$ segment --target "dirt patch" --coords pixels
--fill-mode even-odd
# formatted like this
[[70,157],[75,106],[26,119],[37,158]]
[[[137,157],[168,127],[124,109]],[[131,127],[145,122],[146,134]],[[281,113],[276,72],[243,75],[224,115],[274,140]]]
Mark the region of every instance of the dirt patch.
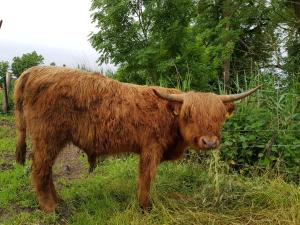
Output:
[[54,181],[56,181],[60,178],[62,178],[73,179],[82,177],[88,173],[88,167],[87,163],[83,161],[80,157],[84,154],[81,150],[73,145],[68,145],[70,146],[65,147],[58,157],[53,168],[53,177]]
[[4,171],[13,169],[14,166],[13,165],[14,159],[15,161],[15,156],[12,154],[2,153],[4,154],[0,154],[0,159],[4,161],[0,163],[0,171]]
[[5,163],[1,163],[0,166],[0,171],[11,170],[13,168],[13,164],[12,163],[8,163],[4,162]]
[[0,154],[1,159],[4,159],[2,160],[7,161],[13,163],[15,159],[15,155],[12,153],[4,153]]
[[[62,178],[72,179],[79,178],[83,176],[88,174],[88,163],[80,156],[85,155],[80,149],[73,145],[69,145],[63,149],[56,160],[55,164],[53,168],[53,177],[55,182],[57,179]],[[15,160],[15,155],[12,153],[1,153],[0,158],[4,161],[0,163],[0,170],[8,170],[13,169]],[[27,149],[27,160],[31,160],[31,149]],[[31,170],[29,165],[29,172]]]
[[28,208],[30,207],[21,207],[15,203],[11,203],[10,206],[10,210],[11,208],[13,213],[14,212],[16,214],[18,214],[22,212],[32,212],[34,211],[36,207]]
[[5,209],[0,208],[0,216],[1,220],[5,221],[5,220],[10,218],[11,217],[19,214],[23,212],[26,212],[31,213],[36,210],[36,207],[31,208],[21,207],[16,204],[17,203],[11,202],[9,206],[9,208]]

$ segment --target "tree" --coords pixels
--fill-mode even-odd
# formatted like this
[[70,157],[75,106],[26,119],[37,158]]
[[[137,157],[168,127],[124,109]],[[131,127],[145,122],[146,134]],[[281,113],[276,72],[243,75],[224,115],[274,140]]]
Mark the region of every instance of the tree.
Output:
[[162,1],[152,0],[92,0],[92,14],[93,20],[97,25],[98,31],[91,34],[90,39],[92,45],[100,54],[99,63],[110,62],[120,66],[114,77],[122,81],[144,84],[148,83],[159,84],[162,79],[164,84],[172,86],[181,85],[188,79],[191,89],[202,90],[216,88],[218,80],[223,80],[226,87],[234,87],[232,78],[238,76],[242,86],[251,74],[259,72],[263,69],[281,69],[284,74],[296,74],[300,81],[300,0],[291,1],[287,0],[195,0],[166,0]]
[[44,59],[42,55],[38,55],[35,50],[33,52],[25,54],[24,54],[20,57],[14,57],[13,60],[11,67],[13,75],[17,77],[19,77],[25,70],[29,68],[37,65],[42,64]]
[[218,0],[214,1],[211,0],[199,1],[198,10],[199,13],[196,20],[197,32],[202,35],[205,46],[210,46],[211,54],[219,64],[219,77],[223,79],[225,84],[230,84],[232,75],[239,75],[244,78],[245,75],[253,73],[262,67],[270,61],[273,53],[271,48],[274,37],[274,30],[270,21],[271,13],[271,8],[265,0],[258,1],[250,0]]
[[283,70],[285,74],[296,75],[300,82],[300,69],[299,65],[300,61],[300,0],[294,0],[292,1],[288,0],[273,0],[270,2],[272,9],[272,14],[270,18],[272,24],[274,28],[274,32],[276,36],[276,39],[278,50],[276,54],[276,62],[273,66]]
[[191,0],[172,0],[160,1],[138,0],[131,1],[127,0],[106,0],[100,1],[92,0],[93,21],[97,23],[99,31],[92,34],[90,38],[92,45],[100,54],[99,63],[110,62],[120,66],[116,76],[120,79],[127,82],[146,83],[148,82],[157,84],[161,78],[168,81],[168,83],[172,85],[183,82],[187,77],[191,77],[193,87],[197,89],[205,87],[209,80],[216,78],[216,74],[215,63],[210,61],[209,51],[195,32],[192,24],[194,19],[197,15],[197,4]]
[[3,100],[2,109],[4,113],[7,113],[8,109],[8,97],[9,93],[8,92],[7,81],[6,77],[8,72],[9,63],[6,61],[1,61],[0,64],[0,80],[4,81],[3,82],[3,93],[4,91]]

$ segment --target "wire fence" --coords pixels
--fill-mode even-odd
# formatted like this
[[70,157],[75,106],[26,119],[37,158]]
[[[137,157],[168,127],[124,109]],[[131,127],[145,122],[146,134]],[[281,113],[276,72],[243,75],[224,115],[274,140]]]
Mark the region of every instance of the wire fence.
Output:
[[[252,169],[260,169],[258,170],[263,171],[270,170],[270,166],[266,166],[254,165],[256,166],[238,163],[234,163],[235,166],[240,166],[242,168],[246,168],[248,167]],[[300,174],[296,171],[285,170],[277,168],[278,170],[277,169],[278,174],[285,174],[294,175],[298,175]],[[300,179],[300,177],[298,178]],[[298,181],[300,182],[300,180]]]
[[[276,172],[276,173],[289,176],[294,181],[300,184],[300,165],[296,163],[300,161],[300,105],[300,92],[292,86],[288,88],[282,87],[275,87],[267,83],[255,95],[241,101],[236,104],[236,109],[232,118],[225,125],[222,131],[222,143],[220,147],[221,152],[223,149],[222,159],[226,161],[230,167],[243,170],[244,169]],[[276,78],[272,83],[277,83]],[[257,83],[263,83],[258,80]]]
[[[262,148],[270,146],[275,147],[283,147],[296,148],[300,148],[300,145],[293,145],[277,144],[278,145],[274,144],[270,144],[266,143],[266,144],[259,145],[255,145],[247,144],[247,146],[245,147],[250,148]],[[221,145],[221,147],[226,148],[234,148],[238,149],[242,147],[238,146],[231,146]]]
[[286,131],[295,132],[300,132],[300,130],[296,130],[290,129],[292,130],[287,129],[277,130],[273,129],[265,130],[267,129],[257,130],[248,130],[244,129],[246,130],[224,130],[222,131],[223,133],[226,132],[230,133],[235,132],[288,132]]

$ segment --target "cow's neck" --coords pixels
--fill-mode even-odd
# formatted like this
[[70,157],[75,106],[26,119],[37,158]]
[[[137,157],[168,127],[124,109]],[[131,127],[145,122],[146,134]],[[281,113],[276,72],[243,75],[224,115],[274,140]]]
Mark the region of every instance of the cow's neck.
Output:
[[174,134],[172,141],[173,139],[172,143],[169,144],[165,150],[163,154],[163,158],[162,161],[171,160],[175,160],[180,158],[183,154],[185,150],[188,146],[187,145],[184,141],[180,133],[179,128],[177,128],[175,133],[173,130],[173,136]]

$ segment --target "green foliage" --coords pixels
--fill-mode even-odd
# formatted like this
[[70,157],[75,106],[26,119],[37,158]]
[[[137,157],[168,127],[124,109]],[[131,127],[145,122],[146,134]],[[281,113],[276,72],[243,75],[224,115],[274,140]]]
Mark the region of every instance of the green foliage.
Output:
[[299,39],[300,31],[299,34],[294,33],[289,35],[291,36],[287,44],[288,57],[285,58],[285,65],[284,67],[287,72],[291,74],[298,74],[298,81],[300,82],[300,41]]
[[207,1],[199,1],[199,13],[196,20],[197,33],[203,38],[203,43],[207,46],[211,46],[210,53],[218,63],[220,68],[225,60],[230,58],[231,62],[231,66],[230,70],[232,74],[238,74],[242,77],[241,75],[253,73],[255,65],[261,66],[270,60],[272,52],[269,47],[272,43],[273,31],[269,18],[272,16],[271,7],[267,4],[265,0],[260,1],[244,0],[237,1],[233,0],[215,1],[205,0]]
[[[279,172],[283,171],[288,174],[290,179],[299,180],[300,169],[299,171],[300,155],[300,131],[299,127],[300,123],[300,101],[295,78],[284,79],[279,77],[277,79],[270,74],[263,74],[252,78],[249,86],[254,86],[258,84],[264,84],[263,88],[252,97],[237,104],[237,108],[233,117],[226,121],[223,131],[223,143],[221,148],[223,159],[236,169],[244,168],[240,171],[245,173],[244,169],[250,166],[255,166],[264,170],[271,168]],[[239,91],[239,84],[237,81],[236,86]]]
[[154,1],[134,1],[124,0],[120,1],[92,0],[92,14],[93,20],[97,25],[99,31],[92,34],[90,38],[92,45],[100,54],[99,63],[110,62],[120,66],[114,78],[124,81],[142,84],[149,83],[158,84],[160,79],[164,79],[168,86],[184,85],[182,83],[188,75],[191,82],[191,88],[197,90],[208,90],[216,87],[217,79],[223,76],[223,63],[227,60],[231,60],[230,69],[232,74],[244,75],[255,71],[272,61],[273,50],[272,48],[275,37],[275,27],[270,20],[274,13],[267,0],[257,2],[250,0],[232,1],[234,0],[216,1],[208,0],[204,1],[180,0]]
[[[299,65],[300,51],[300,29],[299,16],[297,19],[296,10],[296,6],[299,5],[299,1],[277,0],[273,0],[271,5],[274,12],[271,18],[272,23],[276,26],[276,36],[277,41],[280,46],[280,51],[277,52],[278,55],[276,60],[279,67],[289,74],[296,74],[298,81],[300,81],[300,69]],[[298,11],[298,17],[300,14]]]
[[4,77],[5,77],[9,67],[9,63],[6,61],[1,61],[0,64],[0,80],[1,78],[4,79]]
[[120,68],[115,77],[121,81],[141,83],[158,83],[160,78],[164,77],[168,84],[174,86],[192,73],[192,84],[195,89],[203,88],[210,81],[216,78],[216,69],[217,63],[211,61],[209,48],[202,43],[201,38],[190,25],[197,14],[197,4],[193,1],[189,0],[163,1],[110,1],[92,1],[93,19],[99,28],[99,32],[92,34],[90,39],[94,48],[101,53],[99,62],[111,62],[120,66]]
[[33,52],[25,54],[24,54],[20,57],[14,57],[13,60],[11,67],[13,75],[17,77],[19,77],[25,70],[29,68],[37,65],[42,64],[44,59],[42,55],[38,55],[35,50]]

